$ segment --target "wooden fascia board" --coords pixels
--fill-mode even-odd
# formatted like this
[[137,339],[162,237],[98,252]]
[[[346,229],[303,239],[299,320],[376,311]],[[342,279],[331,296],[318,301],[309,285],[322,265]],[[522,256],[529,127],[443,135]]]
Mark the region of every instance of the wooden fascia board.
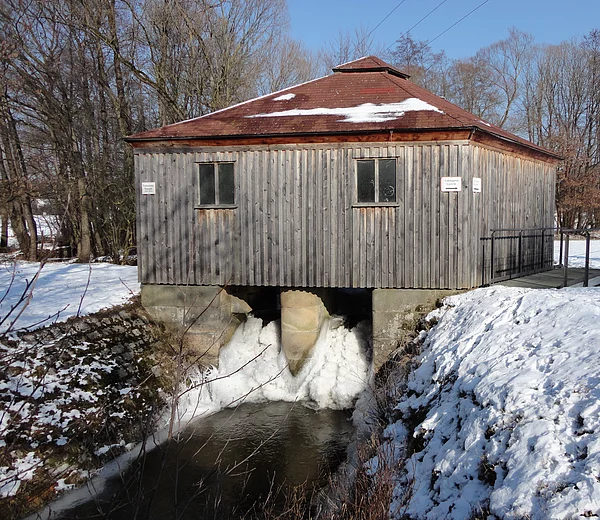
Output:
[[332,133],[244,136],[228,136],[199,138],[195,137],[126,138],[127,142],[136,150],[160,150],[167,151],[192,149],[202,147],[220,147],[269,146],[303,144],[375,143],[412,142],[432,142],[469,141],[501,151],[555,164],[562,160],[559,156],[551,152],[508,139],[486,131],[478,127],[454,128],[418,130],[392,130],[376,132]]
[[382,142],[422,142],[455,141],[468,140],[471,133],[470,129],[462,128],[458,129],[445,129],[373,132],[322,134],[307,134],[260,136],[232,136],[201,138],[190,137],[176,138],[125,139],[134,148],[177,148],[181,149],[213,146],[217,147],[228,146],[276,145],[297,144],[310,144]]
[[549,151],[545,151],[536,147],[530,147],[516,141],[512,141],[508,139],[477,129],[478,131],[474,131],[470,141],[498,151],[506,152],[523,157],[524,156],[531,159],[539,160],[553,164],[559,163],[561,157]]

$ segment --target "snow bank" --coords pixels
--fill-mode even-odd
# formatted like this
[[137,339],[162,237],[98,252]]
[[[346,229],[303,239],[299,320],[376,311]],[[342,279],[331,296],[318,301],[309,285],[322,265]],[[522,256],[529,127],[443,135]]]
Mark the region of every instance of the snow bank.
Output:
[[324,326],[310,358],[297,376],[292,376],[287,367],[287,362],[280,348],[279,322],[272,322],[263,327],[261,319],[250,317],[237,330],[229,344],[221,349],[218,369],[214,368],[198,376],[192,384],[190,391],[185,393],[179,405],[179,415],[182,422],[204,414],[212,413],[222,408],[236,406],[242,402],[287,401],[306,401],[308,405],[320,408],[345,409],[351,407],[357,397],[366,387],[369,381],[371,368],[367,351],[370,333],[367,323],[361,323],[352,329],[345,328],[342,318],[334,317]]
[[[65,320],[72,316],[89,314],[107,308],[125,303],[133,296],[139,293],[140,286],[137,280],[137,268],[104,263],[85,264],[63,263],[47,263],[40,271],[40,264],[29,262],[0,263],[0,322],[10,311],[13,306],[18,305],[19,309],[12,312],[11,316],[0,325],[0,333],[5,332],[22,309],[25,309],[12,329],[34,328]],[[40,273],[31,291],[31,298],[27,306],[19,302],[28,284]]]
[[[489,503],[490,512],[500,518],[530,518],[534,520],[600,515],[600,329],[600,289],[534,290],[494,287],[474,291],[447,299],[445,307],[435,313],[440,321],[427,338],[421,364],[409,381],[409,397],[396,407],[404,420],[388,428],[387,434],[395,445],[405,444],[404,425],[423,414],[409,443],[416,451],[404,465],[404,479],[395,492],[399,498],[407,485],[413,485],[413,496],[406,510],[414,518],[436,519],[441,518],[464,519]],[[397,501],[391,508],[397,511],[400,505]]]
[[[88,477],[81,467],[90,468],[101,463],[100,456],[113,457],[131,448],[132,444],[148,433],[145,426],[157,407],[164,403],[158,388],[160,381],[154,370],[160,360],[149,346],[157,342],[156,332],[147,326],[147,320],[136,313],[123,311],[91,317],[20,335],[15,341],[0,343],[0,469],[0,499],[20,495],[16,500],[24,500],[32,489],[47,489],[54,485],[57,492]],[[34,482],[24,488],[21,484],[30,480]]]
[[10,497],[16,495],[21,486],[22,482],[27,481],[32,479],[36,469],[42,466],[42,460],[36,456],[34,452],[29,452],[23,457],[15,462],[14,468],[0,467],[0,498]]

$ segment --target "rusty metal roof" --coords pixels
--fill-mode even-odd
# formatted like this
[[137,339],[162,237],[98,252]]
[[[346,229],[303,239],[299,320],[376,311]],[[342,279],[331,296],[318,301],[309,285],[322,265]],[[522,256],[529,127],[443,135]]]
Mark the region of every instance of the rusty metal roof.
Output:
[[131,142],[180,139],[202,139],[220,137],[239,138],[242,145],[244,137],[330,134],[392,132],[471,129],[480,131],[552,156],[556,155],[496,126],[486,122],[444,99],[412,83],[404,73],[374,56],[370,56],[335,67],[333,74],[254,99],[196,118],[130,136],[127,140]]

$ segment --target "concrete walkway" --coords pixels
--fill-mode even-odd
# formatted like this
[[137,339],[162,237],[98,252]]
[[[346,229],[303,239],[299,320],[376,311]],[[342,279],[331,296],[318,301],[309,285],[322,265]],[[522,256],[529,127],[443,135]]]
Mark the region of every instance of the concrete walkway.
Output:
[[[556,268],[552,270],[500,282],[494,285],[502,285],[510,287],[537,288],[561,288],[563,285],[564,272],[562,268]],[[569,268],[567,286],[572,287],[583,287],[584,272],[584,268]],[[600,286],[600,269],[589,269],[589,287]]]

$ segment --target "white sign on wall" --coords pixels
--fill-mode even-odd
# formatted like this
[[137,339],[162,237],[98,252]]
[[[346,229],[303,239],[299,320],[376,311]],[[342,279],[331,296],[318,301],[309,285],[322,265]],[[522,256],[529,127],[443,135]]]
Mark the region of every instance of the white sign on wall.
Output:
[[144,195],[155,195],[156,191],[155,182],[142,182],[141,189],[141,193]]
[[462,181],[461,177],[441,177],[441,192],[460,192],[462,188]]
[[481,193],[482,189],[482,185],[481,178],[474,177],[473,180],[472,189],[473,193]]

